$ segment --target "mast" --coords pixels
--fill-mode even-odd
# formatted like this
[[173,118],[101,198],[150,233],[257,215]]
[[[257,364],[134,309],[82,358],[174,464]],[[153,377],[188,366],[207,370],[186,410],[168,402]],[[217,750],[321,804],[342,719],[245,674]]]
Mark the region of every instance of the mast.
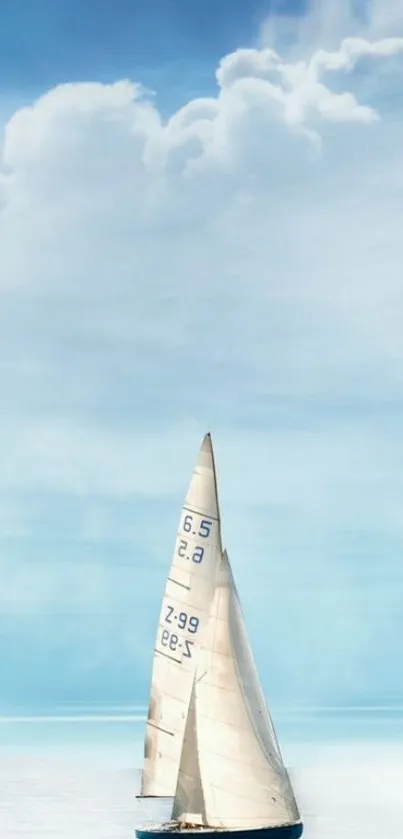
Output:
[[243,829],[281,826],[299,822],[300,817],[288,774],[285,768],[257,674],[228,557],[224,552],[220,565],[220,571],[197,665],[184,740],[172,817],[180,823],[230,829]]
[[157,797],[174,796],[177,780],[184,733],[201,635],[207,622],[221,556],[221,530],[215,466],[211,435],[207,433],[202,443],[181,514],[170,572],[168,576],[160,614],[154,652],[149,706],[146,730],[140,797]]

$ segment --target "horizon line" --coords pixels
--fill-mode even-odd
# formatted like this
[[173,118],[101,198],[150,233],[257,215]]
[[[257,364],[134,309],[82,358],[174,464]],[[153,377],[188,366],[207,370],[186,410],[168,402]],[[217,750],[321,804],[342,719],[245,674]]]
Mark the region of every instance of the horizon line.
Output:
[[[118,723],[143,722],[147,719],[146,707],[145,705],[142,713],[83,713],[21,713],[0,713],[0,724],[15,723],[42,723],[46,722],[53,723],[101,723],[105,722]],[[315,713],[319,714],[328,712],[345,713],[381,713],[392,712],[403,713],[403,705],[360,705],[296,706],[282,707],[270,706],[275,714],[294,714]],[[123,710],[125,706],[116,706]],[[138,705],[136,709],[140,710]]]

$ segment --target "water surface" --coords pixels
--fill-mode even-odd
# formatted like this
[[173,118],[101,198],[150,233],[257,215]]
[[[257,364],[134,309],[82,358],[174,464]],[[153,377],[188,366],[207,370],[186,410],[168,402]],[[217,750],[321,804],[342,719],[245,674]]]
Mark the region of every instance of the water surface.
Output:
[[[0,719],[0,839],[45,839],[121,839],[132,836],[136,824],[168,814],[155,809],[155,804],[141,805],[136,801],[142,752],[143,708],[73,708],[69,707],[46,713],[4,714]],[[329,709],[295,710],[274,714],[286,762],[291,772],[306,826],[305,839],[389,839],[403,834],[403,712],[398,710]]]

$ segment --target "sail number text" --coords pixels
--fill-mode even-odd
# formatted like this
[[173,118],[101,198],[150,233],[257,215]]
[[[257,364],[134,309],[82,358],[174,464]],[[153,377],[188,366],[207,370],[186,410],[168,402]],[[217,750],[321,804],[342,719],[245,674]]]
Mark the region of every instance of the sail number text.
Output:
[[168,629],[163,629],[161,637],[161,644],[166,647],[175,652],[179,649],[183,649],[183,658],[192,657],[191,649],[193,645],[193,641],[186,639],[181,639],[178,635],[174,633],[170,633]]
[[192,554],[185,554],[188,549],[188,542],[185,540],[181,540],[177,551],[178,555],[183,558],[188,559],[190,558],[193,562],[198,563],[198,564],[202,562],[204,554],[204,548],[200,546],[195,548]]
[[167,612],[164,620],[168,623],[177,622],[178,628],[181,629],[187,629],[188,633],[194,634],[197,632],[199,625],[199,618],[195,616],[190,616],[186,613],[182,611],[176,614],[173,606],[167,605]]
[[[193,615],[189,615],[183,611],[176,613],[173,606],[167,605],[164,621],[169,624],[176,624],[177,629],[184,630],[191,634],[197,633],[199,626],[199,618]],[[189,639],[186,639],[177,634],[177,630],[172,632],[168,629],[163,628],[161,636],[161,642],[162,646],[169,647],[173,652],[182,650],[184,658],[188,657],[190,658],[192,654],[191,649],[194,642]]]
[[184,517],[183,524],[183,530],[188,533],[192,532],[192,535],[197,535],[203,538],[207,538],[210,536],[211,530],[213,523],[211,520],[203,519],[200,522],[198,531],[191,529],[195,527],[193,520],[193,515],[188,514]]
[[[188,514],[183,517],[182,530],[186,533],[188,533],[190,537],[195,536],[203,538],[208,538],[211,534],[211,529],[213,525],[213,521],[206,519],[200,519],[198,526],[194,521],[194,517]],[[177,551],[178,556],[186,560],[190,560],[199,565],[203,560],[205,549],[201,546],[195,546],[191,544],[185,539],[180,539]]]

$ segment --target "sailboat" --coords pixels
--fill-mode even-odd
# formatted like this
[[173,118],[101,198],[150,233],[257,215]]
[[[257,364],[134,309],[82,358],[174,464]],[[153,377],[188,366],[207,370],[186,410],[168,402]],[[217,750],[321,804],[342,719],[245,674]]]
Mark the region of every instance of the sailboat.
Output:
[[227,553],[220,550],[218,569],[214,575],[214,591],[211,597],[188,693],[186,720],[184,724],[171,818],[168,822],[136,829],[137,839],[166,839],[169,832],[182,832],[189,839],[196,839],[202,833],[232,832],[234,839],[299,839],[304,830],[288,773],[285,767],[271,718],[264,697],[247,634],[239,598]]
[[154,652],[149,704],[144,749],[144,761],[139,798],[169,798],[175,795],[184,734],[201,637],[208,620],[222,554],[220,518],[216,474],[211,436],[207,433],[203,440],[181,512],[172,562],[166,583],[159,620]]

